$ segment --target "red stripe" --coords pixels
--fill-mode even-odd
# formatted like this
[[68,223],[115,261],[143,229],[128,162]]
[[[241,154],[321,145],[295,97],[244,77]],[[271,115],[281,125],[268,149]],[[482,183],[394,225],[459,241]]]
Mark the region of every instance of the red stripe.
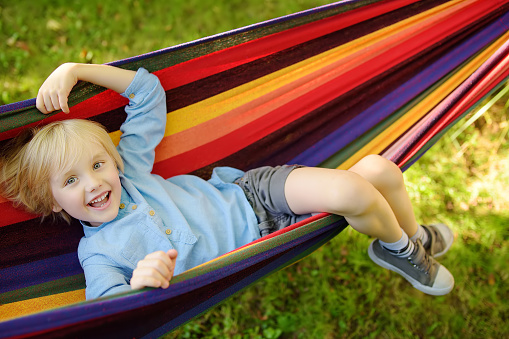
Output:
[[[191,172],[232,154],[257,141],[278,129],[326,103],[332,98],[336,97],[355,87],[370,78],[396,65],[399,61],[404,60],[431,45],[439,41],[444,37],[483,16],[494,6],[491,2],[484,2],[480,1],[460,11],[453,13],[453,16],[441,22],[435,23],[433,28],[414,36],[411,40],[401,41],[401,47],[391,49],[372,62],[367,63],[329,83],[312,91],[307,95],[276,110],[271,114],[227,135],[191,151],[155,164],[153,169],[157,173],[164,173],[164,177]],[[83,117],[96,115],[96,111],[91,115],[90,102],[95,102],[100,106],[108,106],[118,98],[126,103],[126,100],[114,92],[109,90],[75,106],[81,109],[71,117]],[[18,221],[27,220],[27,215],[20,216],[20,220],[13,214],[10,218]],[[50,120],[61,118],[63,114],[58,114]],[[285,117],[274,123],[274,117]]]
[[[291,29],[254,40],[194,59],[154,72],[159,77],[165,91],[202,79],[252,61],[333,32],[345,28],[416,2],[418,0],[398,0],[396,1],[387,1],[367,6]],[[71,107],[71,115],[61,113],[44,120],[44,124],[57,120],[76,118],[88,118],[125,106],[129,101],[113,91],[107,90]]]
[[[276,109],[272,112],[226,135],[220,137],[196,148],[177,155],[172,158],[161,161],[154,165],[154,171],[166,177],[192,172],[233,154],[315,109],[325,104],[334,98],[354,88],[369,79],[393,67],[404,60],[441,40],[443,36],[447,36],[453,28],[458,29],[483,15],[483,11],[486,7],[487,2],[481,3],[477,2],[475,12],[471,6],[463,9],[459,12],[453,12],[454,17],[447,16],[444,20],[435,22],[433,27],[417,34],[409,40],[404,40],[397,36],[392,38],[398,42],[400,46],[394,46],[378,57],[365,63],[322,86],[315,89],[295,100]],[[466,22],[465,16],[470,19]]]
[[257,39],[210,54],[164,69],[157,73],[162,75],[162,81],[164,89],[172,89],[224,71],[283,50],[365,21],[413,3],[418,0],[398,0],[396,1],[386,1],[374,4],[304,25]]
[[24,211],[20,209],[16,209],[11,202],[2,202],[0,205],[1,216],[0,221],[0,227],[10,225],[16,223],[33,219],[38,218],[38,216]]

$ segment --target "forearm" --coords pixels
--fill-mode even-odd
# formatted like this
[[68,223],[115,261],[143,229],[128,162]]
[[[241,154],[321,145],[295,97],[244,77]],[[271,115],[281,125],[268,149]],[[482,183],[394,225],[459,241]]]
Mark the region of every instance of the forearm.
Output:
[[128,87],[135,76],[136,72],[123,69],[111,66],[103,65],[67,63],[57,68],[45,81],[39,90],[36,102],[36,107],[44,114],[60,109],[66,113],[69,113],[68,101],[68,97],[74,85],[80,80],[90,82],[113,90],[119,93],[123,93]]
[[132,81],[136,73],[135,71],[127,70],[112,66],[92,64],[70,64],[71,70],[75,75],[78,81],[79,80],[90,82],[113,90],[119,93],[123,93]]

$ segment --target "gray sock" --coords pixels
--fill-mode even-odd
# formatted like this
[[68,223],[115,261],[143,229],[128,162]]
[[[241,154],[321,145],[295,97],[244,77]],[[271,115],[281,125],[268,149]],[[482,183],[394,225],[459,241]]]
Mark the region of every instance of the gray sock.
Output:
[[417,232],[409,239],[414,242],[418,239],[421,239],[422,244],[425,245],[428,241],[428,235],[424,228],[420,225],[418,225],[417,230]]

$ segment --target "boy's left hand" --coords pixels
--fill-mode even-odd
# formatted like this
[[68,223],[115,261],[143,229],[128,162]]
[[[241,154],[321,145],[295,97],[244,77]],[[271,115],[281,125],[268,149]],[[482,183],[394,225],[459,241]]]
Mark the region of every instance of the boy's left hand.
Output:
[[130,283],[132,289],[140,289],[144,287],[152,287],[156,288],[160,287],[164,289],[169,287],[169,281],[172,279],[174,272],[176,260],[178,254],[175,249],[172,249],[167,252],[157,251],[149,254],[143,259],[138,262],[137,267],[134,271]]
[[42,113],[46,114],[59,109],[66,113],[69,113],[68,98],[70,92],[79,79],[77,77],[73,70],[76,64],[70,63],[65,63],[52,72],[42,85],[39,90],[36,101],[36,106]]

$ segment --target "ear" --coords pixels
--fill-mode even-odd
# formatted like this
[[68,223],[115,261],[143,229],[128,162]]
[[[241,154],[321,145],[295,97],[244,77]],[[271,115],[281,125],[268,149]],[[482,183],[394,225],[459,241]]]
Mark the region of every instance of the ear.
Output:
[[63,210],[56,202],[55,205],[53,207],[53,212],[57,213],[62,211]]

